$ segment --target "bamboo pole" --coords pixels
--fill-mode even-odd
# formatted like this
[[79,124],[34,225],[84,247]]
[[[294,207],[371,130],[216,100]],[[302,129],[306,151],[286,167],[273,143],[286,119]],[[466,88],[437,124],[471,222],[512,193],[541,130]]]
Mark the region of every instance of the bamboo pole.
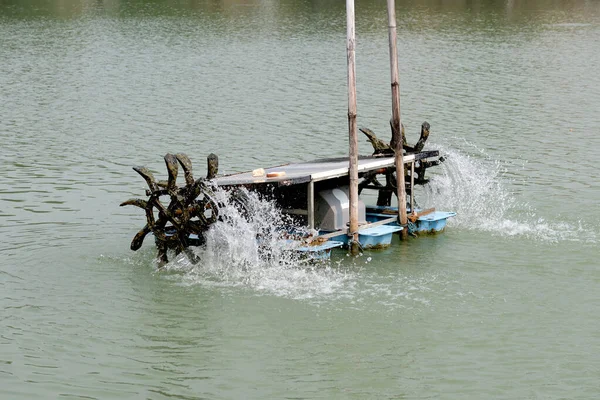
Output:
[[358,255],[359,251],[358,236],[358,145],[356,115],[356,87],[355,64],[355,23],[354,0],[346,0],[347,22],[347,54],[348,76],[348,114],[349,136],[349,218],[350,222],[349,227],[348,234],[350,241],[350,251],[352,255]]
[[[403,227],[408,223],[406,207],[405,172],[403,157],[403,150],[401,133],[400,118],[399,82],[398,73],[397,36],[396,29],[395,0],[387,0],[388,21],[389,35],[389,45],[392,99],[392,113],[393,135],[391,143],[395,144],[395,157],[397,192],[399,215],[399,222]],[[402,239],[408,238],[408,229],[403,229],[400,233]]]

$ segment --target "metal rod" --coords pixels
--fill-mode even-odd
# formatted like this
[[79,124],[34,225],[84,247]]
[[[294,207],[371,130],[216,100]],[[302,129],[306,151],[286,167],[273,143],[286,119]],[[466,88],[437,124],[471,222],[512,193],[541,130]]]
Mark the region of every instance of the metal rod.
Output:
[[355,23],[354,0],[346,0],[347,22],[347,54],[348,76],[348,114],[349,136],[349,226],[348,236],[350,236],[350,253],[357,256],[359,252],[358,237],[358,145],[356,115],[356,86],[355,63]]
[[308,226],[311,230],[315,228],[314,223],[314,182],[311,180],[308,184],[307,197],[309,198],[307,199],[308,205]]

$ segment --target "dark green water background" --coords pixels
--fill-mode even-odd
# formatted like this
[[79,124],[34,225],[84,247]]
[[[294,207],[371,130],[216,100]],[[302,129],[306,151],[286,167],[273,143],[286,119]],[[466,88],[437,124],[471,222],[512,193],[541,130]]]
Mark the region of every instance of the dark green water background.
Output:
[[[434,173],[431,187],[421,193],[422,205],[459,212],[442,235],[421,238],[352,260],[338,251],[329,266],[315,269],[251,263],[246,238],[231,233],[223,248],[210,249],[199,267],[175,263],[168,272],[156,272],[151,242],[134,254],[128,244],[145,220],[139,210],[117,207],[126,198],[143,195],[144,184],[130,166],[145,164],[164,179],[163,154],[187,152],[201,176],[208,153],[219,154],[222,172],[246,170],[292,161],[343,155],[347,153],[345,11],[343,1],[248,0],[210,1],[0,1],[0,398],[5,399],[63,398],[126,399],[384,399],[388,398],[481,399],[595,399],[600,395],[600,206],[600,3],[596,1],[401,1],[397,2],[402,116],[411,143],[425,119],[433,126],[429,146],[448,154],[448,161]],[[358,122],[387,139],[390,102],[386,2],[360,0],[356,2]],[[361,152],[368,155],[371,146],[361,139]]]

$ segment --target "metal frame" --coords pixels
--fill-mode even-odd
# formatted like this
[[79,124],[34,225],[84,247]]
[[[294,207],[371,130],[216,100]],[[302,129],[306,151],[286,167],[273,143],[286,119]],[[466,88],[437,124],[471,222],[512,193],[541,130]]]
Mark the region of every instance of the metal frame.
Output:
[[[320,181],[331,179],[347,175],[349,170],[344,172],[340,169],[311,175],[311,179],[308,183],[307,198],[307,209],[308,225],[309,229],[315,229],[314,190],[314,183]],[[414,154],[410,154],[404,157],[404,164],[411,164],[411,170],[410,191],[411,195],[411,212],[414,212],[414,165],[416,161],[428,157],[418,157]],[[393,159],[391,165],[388,160],[380,160],[383,161],[372,165],[364,165],[359,168],[359,172],[363,172],[380,168],[394,166]],[[388,219],[381,221],[359,225],[358,231],[381,225],[387,224],[393,222],[397,222],[398,218],[395,216]],[[348,227],[341,230],[318,236],[320,238],[331,238],[348,232]]]

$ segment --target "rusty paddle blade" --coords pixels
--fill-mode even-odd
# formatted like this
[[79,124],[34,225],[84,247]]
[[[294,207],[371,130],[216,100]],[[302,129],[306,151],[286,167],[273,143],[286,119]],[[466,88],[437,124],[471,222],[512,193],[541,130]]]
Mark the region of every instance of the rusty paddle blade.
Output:
[[150,226],[146,225],[145,225],[143,229],[138,232],[134,237],[132,241],[130,246],[131,250],[135,251],[138,250],[142,246],[144,239],[147,234],[151,232]]
[[133,198],[121,203],[120,206],[132,205],[146,210],[148,202],[147,201],[142,199],[137,199]]
[[173,191],[177,189],[176,185],[176,181],[178,173],[178,162],[176,156],[172,154],[168,153],[164,157],[165,162],[168,173],[168,179],[167,190]]
[[188,156],[187,155],[182,153],[179,153],[175,155],[182,168],[183,168],[186,182],[187,185],[191,185],[195,182],[194,181],[192,170],[192,163]]
[[156,180],[150,170],[143,166],[139,166],[141,167],[133,167],[133,168],[136,172],[142,176],[148,185],[151,191],[156,191],[158,188]]

